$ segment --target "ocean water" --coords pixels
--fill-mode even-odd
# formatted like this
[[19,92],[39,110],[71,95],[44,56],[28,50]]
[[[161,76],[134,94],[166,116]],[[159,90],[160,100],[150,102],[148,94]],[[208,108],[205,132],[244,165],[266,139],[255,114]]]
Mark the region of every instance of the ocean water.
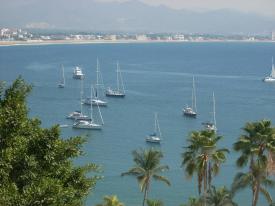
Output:
[[[275,43],[149,43],[147,44],[97,44],[63,45],[23,46],[0,47],[0,79],[10,83],[19,75],[35,86],[28,100],[29,111],[31,116],[40,118],[44,127],[48,127],[54,124],[65,124],[72,125],[72,121],[65,119],[66,115],[80,107],[80,81],[72,78],[73,67],[78,65],[82,67],[85,74],[84,87],[85,96],[89,96],[91,83],[95,82],[96,59],[99,58],[103,78],[106,87],[115,85],[116,75],[116,61],[119,60],[127,94],[124,99],[118,99],[108,98],[108,106],[101,109],[105,124],[102,131],[95,131],[75,130],[70,127],[62,129],[62,137],[66,138],[71,136],[80,135],[87,136],[88,141],[84,146],[85,156],[74,161],[79,165],[89,162],[94,162],[102,166],[104,179],[98,182],[95,190],[86,198],[86,205],[90,206],[100,202],[104,195],[116,194],[122,202],[130,206],[136,206],[141,205],[142,195],[135,179],[131,177],[120,177],[121,173],[127,171],[133,164],[131,152],[136,149],[153,147],[155,145],[145,143],[145,136],[153,131],[153,113],[158,111],[160,125],[163,136],[163,140],[160,146],[156,146],[164,153],[163,164],[169,165],[170,169],[165,175],[170,179],[172,185],[169,187],[161,183],[152,182],[149,198],[162,200],[166,206],[176,206],[187,201],[189,196],[197,196],[196,180],[186,178],[181,166],[181,154],[186,143],[186,138],[191,131],[202,129],[201,123],[212,119],[212,92],[215,91],[216,103],[216,117],[219,134],[224,136],[220,143],[221,147],[232,149],[232,145],[241,134],[241,127],[248,121],[254,121],[266,118],[272,120],[275,124],[275,84],[264,83],[260,80],[271,72],[271,57],[275,55]],[[235,161],[238,154],[232,151],[214,182],[217,185],[231,185],[234,176],[238,170],[235,166]],[[192,76],[196,82],[198,115],[196,119],[187,118],[182,116],[182,108],[187,104],[191,104]],[[236,195],[236,201],[242,206],[251,205],[251,193],[248,189]],[[64,65],[66,81],[66,86],[63,90],[56,87],[61,76],[60,64]],[[259,206],[268,205],[261,196]],[[83,106],[84,112],[89,115],[89,107]],[[275,200],[275,189],[270,191]]]

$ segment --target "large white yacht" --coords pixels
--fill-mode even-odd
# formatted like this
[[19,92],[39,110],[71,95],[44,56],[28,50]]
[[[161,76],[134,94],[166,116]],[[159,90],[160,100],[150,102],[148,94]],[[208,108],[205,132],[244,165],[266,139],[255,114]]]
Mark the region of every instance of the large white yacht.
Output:
[[84,73],[83,73],[81,68],[77,66],[74,68],[73,74],[73,78],[76,79],[83,79],[84,77]]

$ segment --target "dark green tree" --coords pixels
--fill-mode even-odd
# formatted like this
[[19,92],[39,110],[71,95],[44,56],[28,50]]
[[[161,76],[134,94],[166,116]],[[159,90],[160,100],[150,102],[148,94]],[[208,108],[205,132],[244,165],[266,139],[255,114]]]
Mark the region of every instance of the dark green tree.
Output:
[[238,140],[234,145],[234,150],[241,153],[240,157],[237,160],[237,166],[242,168],[248,166],[249,166],[249,172],[241,172],[236,175],[232,187],[232,191],[235,192],[246,187],[250,187],[252,191],[252,206],[256,206],[258,201],[259,195],[261,192],[270,204],[272,201],[271,196],[267,191],[266,187],[274,187],[274,181],[268,177],[267,173],[268,161],[268,154],[271,152],[275,152],[275,131],[271,124],[270,120],[263,120],[258,122],[251,122],[247,123],[243,129],[244,133]]
[[11,86],[5,89],[0,89],[0,186],[0,205],[13,206],[15,205],[26,206],[46,205],[71,206],[83,205],[83,200],[95,185],[99,178],[96,174],[99,168],[94,164],[89,164],[82,166],[75,166],[72,160],[83,154],[81,148],[85,140],[81,137],[73,137],[66,139],[61,138],[59,126],[54,126],[50,128],[42,128],[40,120],[28,118],[28,111],[26,103],[27,96],[31,90],[31,86],[25,83],[26,82],[20,77],[15,80]]
[[152,179],[166,183],[167,185],[171,185],[170,184],[169,180],[165,177],[158,174],[168,170],[169,169],[167,165],[160,165],[160,161],[163,156],[161,152],[152,148],[148,150],[142,150],[142,148],[139,152],[138,150],[133,151],[133,159],[135,163],[135,165],[126,172],[121,174],[123,175],[122,176],[128,175],[136,177],[140,186],[141,191],[144,192],[143,202],[142,205],[144,206],[148,195],[150,183]]
[[233,200],[233,198],[231,192],[224,186],[220,188],[219,187],[217,190],[215,186],[211,186],[211,187],[207,192],[206,200],[207,206],[237,206],[237,205]]
[[205,195],[207,191],[211,186],[212,176],[218,175],[221,164],[225,162],[226,158],[226,154],[230,151],[224,148],[218,149],[217,146],[217,142],[223,137],[217,136],[214,131],[203,130],[201,131],[196,131],[192,132],[187,140],[189,144],[185,149],[185,153],[182,153],[182,168],[183,166],[188,177],[195,175],[193,174],[197,172],[198,186],[198,190],[200,195],[201,193],[202,183]]

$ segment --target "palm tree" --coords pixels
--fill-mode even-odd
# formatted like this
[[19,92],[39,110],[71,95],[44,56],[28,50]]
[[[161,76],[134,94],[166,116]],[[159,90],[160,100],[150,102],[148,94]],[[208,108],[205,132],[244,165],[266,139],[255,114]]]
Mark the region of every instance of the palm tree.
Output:
[[118,198],[116,197],[118,196],[112,195],[110,196],[105,196],[104,199],[104,203],[100,204],[95,205],[97,206],[124,206],[124,204],[120,202]]
[[224,187],[224,186],[218,189],[217,190],[215,186],[211,186],[211,188],[207,193],[206,202],[208,206],[237,206],[237,205],[232,199],[232,195],[230,191]]
[[202,202],[201,198],[189,197],[188,203],[187,204],[183,204],[180,206],[203,206],[203,200]]
[[202,182],[203,184],[204,193],[206,196],[207,188],[210,189],[212,180],[212,175],[216,176],[219,172],[220,167],[221,163],[225,162],[226,158],[225,152],[226,154],[230,151],[224,148],[220,149],[216,148],[218,142],[222,137],[216,135],[215,131],[204,130],[200,131],[195,131],[191,133],[188,139],[189,144],[186,148],[186,151],[182,155],[183,160],[181,165],[184,166],[186,174],[190,177],[197,173],[198,183],[198,188],[199,194],[201,194]]
[[167,184],[167,185],[171,185],[170,184],[169,180],[165,177],[158,174],[160,173],[168,170],[170,168],[166,165],[160,165],[160,160],[163,156],[161,152],[152,148],[148,150],[139,149],[141,150],[136,150],[132,152],[133,158],[134,163],[135,161],[135,165],[126,172],[121,174],[123,176],[127,175],[134,176],[136,177],[140,186],[141,191],[144,192],[143,203],[142,205],[144,206],[148,195],[150,183],[152,178],[155,180],[161,181]]
[[251,122],[247,123],[243,129],[246,134],[241,135],[238,141],[234,145],[234,150],[241,153],[240,157],[237,160],[237,166],[242,168],[249,164],[249,171],[246,173],[238,173],[235,178],[232,188],[235,191],[250,186],[252,190],[252,206],[256,206],[259,197],[259,193],[263,193],[269,202],[269,195],[267,191],[260,185],[263,184],[269,186],[273,186],[274,182],[268,179],[267,175],[268,157],[269,152],[275,152],[275,129],[271,127],[271,121],[267,120],[263,120],[258,122]]
[[150,200],[148,199],[146,200],[147,206],[164,206],[163,202],[159,200]]

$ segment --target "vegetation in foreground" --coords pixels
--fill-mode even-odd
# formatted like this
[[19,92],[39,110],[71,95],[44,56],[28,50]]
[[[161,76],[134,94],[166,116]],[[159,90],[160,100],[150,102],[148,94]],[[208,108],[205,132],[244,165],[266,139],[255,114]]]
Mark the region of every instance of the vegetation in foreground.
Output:
[[[55,126],[47,129],[41,127],[41,122],[37,119],[28,118],[28,112],[25,99],[31,90],[31,86],[25,83],[22,78],[18,78],[10,87],[6,88],[0,81],[0,205],[18,205],[23,206],[42,205],[75,206],[84,204],[84,199],[93,188],[100,177],[95,174],[99,171],[98,166],[93,163],[78,167],[73,164],[72,160],[83,154],[81,147],[86,140],[81,137],[73,137],[66,139],[61,139],[59,127]],[[236,174],[230,190],[223,186],[216,188],[212,183],[213,178],[217,175],[229,152],[229,148],[218,148],[217,144],[223,138],[212,131],[194,131],[189,134],[187,146],[182,154],[182,166],[188,178],[197,175],[198,197],[190,197],[187,203],[181,206],[237,206],[233,199],[236,192],[248,187],[251,191],[251,206],[257,206],[260,194],[264,197],[271,206],[275,205],[271,195],[268,190],[275,185],[274,177],[270,176],[272,172],[270,165],[275,162],[271,157],[275,157],[275,129],[269,120],[263,120],[258,122],[248,122],[243,129],[243,133],[233,145],[233,149],[240,154],[236,162],[236,166],[245,170]],[[167,165],[161,165],[160,161],[163,156],[162,152],[152,148],[148,150],[141,149],[133,151],[134,166],[122,174],[136,177],[143,195],[142,206],[165,206],[161,200],[148,200],[151,180],[156,180],[170,185],[169,180],[160,174],[169,169]],[[125,206],[115,195],[104,196],[103,203],[96,206]]]
[[58,126],[54,126],[46,129],[41,127],[41,120],[28,118],[28,110],[26,104],[26,98],[31,90],[31,86],[25,83],[22,78],[17,78],[10,87],[5,89],[3,82],[0,87],[0,189],[0,205],[11,206],[17,205],[24,206],[46,205],[71,206],[83,205],[83,200],[94,187],[99,177],[95,175],[87,177],[89,172],[98,172],[98,166],[92,163],[82,166],[75,166],[72,160],[83,154],[81,147],[85,140],[81,137],[73,137],[66,139],[60,138],[60,130]]

